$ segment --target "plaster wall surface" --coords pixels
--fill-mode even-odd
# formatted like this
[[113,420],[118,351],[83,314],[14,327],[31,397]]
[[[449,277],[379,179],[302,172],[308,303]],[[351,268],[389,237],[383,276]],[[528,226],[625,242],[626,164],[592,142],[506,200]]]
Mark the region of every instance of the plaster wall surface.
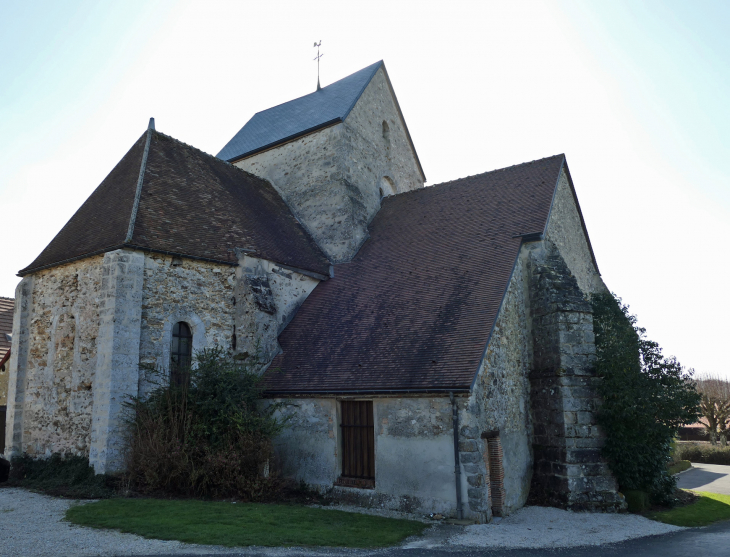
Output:
[[[381,188],[386,195],[423,186],[423,182],[382,69],[377,72],[344,122],[315,132],[295,140],[236,162],[236,166],[269,180],[330,260],[336,263],[349,261],[367,238],[367,225],[380,207]],[[384,134],[383,121],[387,123],[388,131]]]
[[427,513],[440,513],[454,516],[456,509],[456,495],[454,465],[454,447],[451,403],[448,398],[405,398],[376,398],[373,402],[374,421],[376,425],[375,450],[375,500],[388,498],[383,504],[389,508]]
[[[529,375],[532,349],[526,276],[526,250],[522,249],[505,295],[502,307],[493,330],[471,394],[468,401],[467,409],[463,414],[460,436],[462,441],[461,460],[470,484],[482,484],[486,493],[489,485],[488,470],[483,456],[486,452],[486,442],[482,437],[483,433],[498,432],[502,443],[505,499],[502,511],[507,514],[523,506],[529,494],[532,471],[532,424],[530,416],[530,392]],[[488,494],[474,489],[469,494],[469,504],[474,512],[488,513]]]
[[373,398],[373,409],[375,428],[375,489],[365,489],[334,486],[341,469],[338,401],[333,398],[293,399],[279,414],[290,417],[286,428],[275,442],[277,458],[283,474],[306,482],[322,491],[329,491],[338,500],[365,506],[373,506],[412,512],[455,514],[456,502],[454,471],[454,453],[450,401],[446,398]]
[[593,262],[587,238],[583,229],[577,205],[571,189],[567,174],[564,168],[560,174],[551,210],[546,232],[545,239],[555,245],[560,253],[584,294],[588,295],[594,293],[606,291],[606,287],[601,278]]
[[144,255],[144,281],[141,310],[140,361],[145,369],[141,377],[140,386],[142,394],[146,394],[152,386],[149,375],[148,366],[156,368],[166,378],[169,372],[172,329],[177,322],[184,322],[190,325],[193,336],[193,353],[208,347],[218,346],[226,350],[231,349],[234,321],[234,310],[233,299],[237,268],[233,266],[150,253]]
[[10,366],[9,392],[11,403],[8,409],[6,436],[6,453],[24,452],[36,456],[45,456],[55,452],[89,455],[93,400],[92,386],[94,382],[97,359],[97,342],[102,294],[103,256],[96,256],[35,273],[23,279],[17,289],[13,331],[13,344]]
[[279,417],[289,419],[284,430],[274,441],[277,463],[284,476],[301,480],[321,491],[331,488],[338,473],[338,445],[337,401],[332,398],[307,399],[291,399],[278,413]]

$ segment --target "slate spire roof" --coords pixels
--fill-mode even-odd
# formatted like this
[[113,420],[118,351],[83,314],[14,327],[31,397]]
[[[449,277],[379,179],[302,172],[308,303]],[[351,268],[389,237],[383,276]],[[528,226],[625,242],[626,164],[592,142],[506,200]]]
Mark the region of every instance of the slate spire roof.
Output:
[[345,120],[378,70],[382,68],[409,141],[421,173],[425,179],[417,154],[391,84],[383,61],[382,60],[325,87],[319,87],[315,92],[257,113],[241,129],[223,148],[217,156],[225,161],[233,162],[254,154]]
[[235,264],[234,248],[245,248],[253,251],[252,255],[325,277],[329,275],[330,263],[296,219],[270,183],[157,131],[151,125],[32,264],[19,272],[20,276],[48,267],[124,247],[167,253],[198,259]]
[[423,392],[468,391],[474,380],[511,277],[524,235],[540,236],[546,228],[552,201],[566,157],[560,155],[388,197],[369,227],[370,237],[350,263],[338,265],[333,279],[319,284],[278,339],[284,353],[276,357],[264,378],[268,394]]

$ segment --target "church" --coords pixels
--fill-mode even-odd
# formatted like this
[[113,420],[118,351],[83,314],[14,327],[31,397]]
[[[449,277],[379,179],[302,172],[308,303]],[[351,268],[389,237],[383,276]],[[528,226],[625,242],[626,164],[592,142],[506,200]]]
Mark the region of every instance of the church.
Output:
[[119,471],[124,466],[123,401],[151,389],[139,367],[149,363],[169,372],[203,348],[219,346],[241,361],[256,355],[267,364],[263,372],[267,398],[286,401],[287,428],[275,441],[280,472],[349,503],[486,521],[509,514],[529,501],[577,510],[618,511],[626,506],[601,452],[602,434],[596,424],[595,344],[590,295],[605,291],[564,154],[429,186],[385,66],[382,60],[301,98],[257,112],[214,157],[156,130],[153,122],[38,257],[21,271],[15,299],[7,404],[6,456],[23,453],[41,457],[55,453],[85,455],[98,473]]

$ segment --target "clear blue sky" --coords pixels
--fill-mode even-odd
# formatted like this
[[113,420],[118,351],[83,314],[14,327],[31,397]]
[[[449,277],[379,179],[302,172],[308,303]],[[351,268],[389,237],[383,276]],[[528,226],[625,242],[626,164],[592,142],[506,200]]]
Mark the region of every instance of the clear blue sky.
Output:
[[39,253],[145,129],[149,116],[155,116],[159,130],[215,154],[254,112],[310,92],[317,82],[312,42],[323,40],[322,81],[326,84],[384,58],[430,184],[564,152],[568,159],[603,278],[628,303],[650,335],[684,364],[704,373],[730,374],[722,349],[729,333],[730,302],[724,293],[730,271],[722,237],[730,222],[730,108],[730,2],[693,1],[420,2],[188,2],[127,0],[123,2],[0,2],[0,198],[4,227],[0,273],[0,295],[12,296],[18,280],[15,274]]

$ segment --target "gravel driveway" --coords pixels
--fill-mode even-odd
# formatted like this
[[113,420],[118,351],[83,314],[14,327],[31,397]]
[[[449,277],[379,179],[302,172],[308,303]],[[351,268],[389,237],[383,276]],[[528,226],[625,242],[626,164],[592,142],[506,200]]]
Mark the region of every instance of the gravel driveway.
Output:
[[524,507],[497,523],[467,526],[464,533],[451,537],[448,543],[455,545],[490,548],[564,548],[582,546],[592,546],[618,542],[630,539],[679,531],[683,528],[656,522],[640,516],[631,514],[576,513],[550,507]]
[[75,502],[40,495],[22,489],[4,488],[0,490],[0,555],[11,557],[80,556],[98,556],[172,554],[240,553],[240,550],[217,547],[191,545],[174,541],[148,540],[139,536],[111,531],[74,526],[62,521],[65,511]]
[[[64,512],[75,502],[41,495],[20,489],[4,488],[0,490],[0,555],[18,557],[64,556],[73,557],[89,556],[250,554],[277,556],[300,554],[363,554],[362,550],[317,550],[224,548],[219,546],[199,546],[170,541],[150,540],[134,535],[75,526],[63,521]],[[407,540],[402,549],[418,549],[499,548],[554,548],[597,545],[676,531],[682,528],[662,524],[634,515],[577,513],[542,507],[527,507],[496,523],[461,527],[437,525],[427,531],[423,538]]]

